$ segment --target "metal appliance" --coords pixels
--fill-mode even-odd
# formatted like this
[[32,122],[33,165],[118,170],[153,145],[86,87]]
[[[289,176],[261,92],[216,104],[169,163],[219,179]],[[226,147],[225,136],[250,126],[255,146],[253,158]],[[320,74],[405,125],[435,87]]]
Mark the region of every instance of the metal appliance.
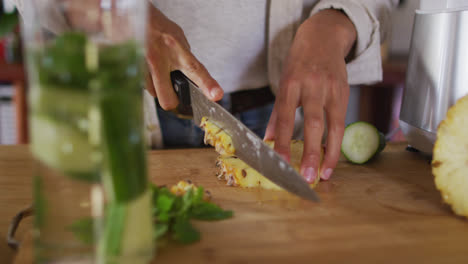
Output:
[[400,126],[410,146],[424,153],[431,155],[436,136],[437,128],[440,122],[445,119],[448,108],[454,104],[457,100],[468,93],[468,0],[420,0],[420,8],[416,10],[409,56],[406,85],[400,115]]

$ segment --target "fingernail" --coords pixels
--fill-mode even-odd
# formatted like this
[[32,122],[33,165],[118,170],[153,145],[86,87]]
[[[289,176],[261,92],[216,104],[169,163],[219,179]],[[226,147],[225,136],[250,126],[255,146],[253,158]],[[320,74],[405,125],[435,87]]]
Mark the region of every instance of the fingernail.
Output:
[[282,158],[288,162],[290,162],[289,157],[287,155],[279,153],[279,154]]
[[330,168],[326,169],[322,174],[322,177],[320,177],[324,180],[328,180],[331,177],[333,170]]
[[303,170],[302,174],[305,178],[307,182],[312,183],[315,181],[316,176],[316,172],[314,168],[310,167]]
[[220,90],[219,88],[215,88],[211,90],[210,94],[212,98],[212,99],[216,99],[220,94]]

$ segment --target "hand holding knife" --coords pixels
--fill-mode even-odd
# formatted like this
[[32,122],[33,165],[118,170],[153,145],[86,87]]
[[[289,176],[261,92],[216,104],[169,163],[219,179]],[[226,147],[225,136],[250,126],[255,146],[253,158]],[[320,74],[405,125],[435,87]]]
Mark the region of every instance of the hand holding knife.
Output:
[[209,100],[195,84],[180,71],[175,71],[171,73],[171,79],[180,103],[178,110],[180,113],[185,115],[190,114],[190,110],[196,125],[199,126],[203,117],[206,117],[212,120],[231,136],[234,147],[236,150],[236,156],[270,180],[286,190],[305,199],[318,202],[319,198],[315,192],[300,174],[295,171],[284,159],[268,146],[254,133],[227,111],[218,104]]

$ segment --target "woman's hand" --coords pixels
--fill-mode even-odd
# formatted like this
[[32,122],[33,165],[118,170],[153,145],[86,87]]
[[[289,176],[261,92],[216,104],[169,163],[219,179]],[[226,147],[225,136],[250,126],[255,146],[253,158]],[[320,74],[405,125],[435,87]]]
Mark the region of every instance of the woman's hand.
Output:
[[[275,139],[275,150],[288,161],[290,156],[290,141],[293,133],[296,107],[302,106],[304,113],[304,149],[301,166],[301,173],[308,182],[312,182],[319,176],[325,180],[329,179],[338,161],[344,129],[346,112],[349,95],[345,58],[353,47],[357,34],[354,26],[347,16],[339,11],[330,9],[321,11],[308,19],[300,26],[294,40],[284,67],[280,83],[280,89],[276,99],[275,106],[266,131],[265,139]],[[324,131],[324,114],[326,114],[328,130],[325,155],[320,172],[316,171],[320,166],[321,148],[321,142]]]
[[148,29],[147,30],[147,60],[151,76],[147,86],[148,91],[154,96],[158,98],[160,104],[163,109],[168,110],[176,108],[178,104],[178,99],[173,89],[170,77],[170,72],[176,70],[180,70],[199,86],[206,96],[210,99],[214,101],[220,100],[223,95],[223,91],[217,82],[210,75],[207,70],[195,57],[190,51],[190,47],[182,29],[176,24],[170,20],[156,8],[151,5],[150,8]]

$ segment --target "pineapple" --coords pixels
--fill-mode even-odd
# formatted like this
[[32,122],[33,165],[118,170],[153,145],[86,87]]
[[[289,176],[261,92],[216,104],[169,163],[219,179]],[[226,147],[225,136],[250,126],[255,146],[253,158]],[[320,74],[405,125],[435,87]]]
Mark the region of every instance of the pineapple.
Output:
[[432,171],[435,177],[435,182],[436,186],[440,191],[445,202],[450,204],[455,213],[462,216],[468,217],[468,124],[468,95],[459,100],[454,106],[449,109],[446,119],[440,123],[437,133],[437,139],[434,146],[432,166]]
[[[224,179],[227,181],[227,185],[233,186],[250,187],[260,187],[266,189],[281,190],[281,188],[272,182],[241,160],[235,156],[228,156],[222,155],[218,158],[217,165],[220,169],[218,176],[219,179]],[[303,150],[303,141],[292,140],[291,145],[291,164],[298,172],[300,169],[301,161]],[[318,183],[321,177],[317,177],[314,183],[310,184],[311,187],[315,187]],[[274,147],[274,142],[270,141],[265,142],[272,148]],[[323,152],[322,157],[323,159]]]
[[[219,169],[218,178],[226,180],[228,186],[253,187],[260,187],[266,189],[281,190],[281,188],[263,176],[240,159],[235,156],[235,149],[233,146],[231,137],[224,131],[204,117],[202,120],[202,127],[205,131],[205,142],[215,147],[216,150],[220,155],[217,160],[217,165]],[[291,140],[291,165],[299,172],[300,167],[303,150],[303,142],[298,140]],[[309,186],[314,187],[318,184],[320,177],[316,177],[316,181]],[[265,142],[272,148],[274,147],[274,142],[270,141]],[[322,152],[322,159],[323,157],[323,150]]]
[[[170,192],[178,196],[183,196],[187,191],[191,190],[195,192],[199,189],[198,188],[197,186],[193,184],[191,180],[182,180],[177,183],[177,184],[170,187]],[[208,201],[212,200],[211,199],[211,194],[209,191],[205,190],[203,198],[203,200]]]
[[215,124],[213,122],[209,121],[207,117],[203,117],[201,123],[201,128],[205,131],[204,142],[205,144],[209,144],[215,147],[216,151],[222,155],[232,155],[236,152],[233,146],[231,137],[222,129]]

